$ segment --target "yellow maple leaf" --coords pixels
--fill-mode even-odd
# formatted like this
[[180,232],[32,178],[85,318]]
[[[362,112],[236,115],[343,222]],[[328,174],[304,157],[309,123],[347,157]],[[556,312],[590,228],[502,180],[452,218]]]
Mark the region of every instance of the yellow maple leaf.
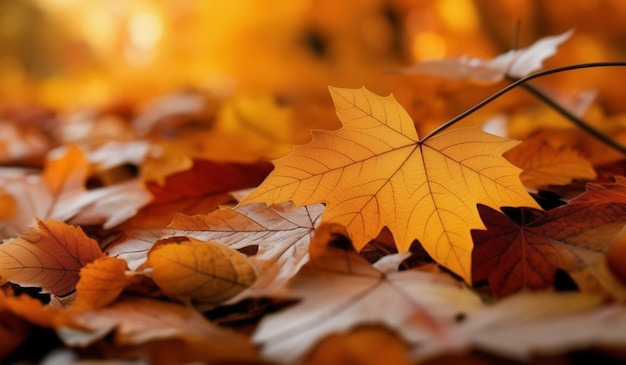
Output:
[[248,261],[246,256],[233,249],[215,242],[207,242],[188,237],[179,244],[171,243],[156,247],[148,256],[148,265],[153,268],[152,279],[166,295],[186,303],[210,307],[218,304],[232,297],[253,283],[256,279],[256,272],[254,268]]
[[437,134],[420,142],[411,117],[392,96],[381,97],[365,89],[348,89],[330,88],[333,100],[343,127],[336,131],[313,131],[313,139],[309,144],[297,147],[289,156],[275,161],[275,169],[262,184],[245,199],[242,204],[261,201],[270,204],[291,200],[300,205],[322,202],[327,205],[323,221],[340,223],[347,227],[356,248],[360,250],[386,226],[391,230],[400,251],[407,251],[414,239],[418,239],[436,261],[470,281],[471,253],[473,245],[470,230],[484,227],[475,204],[480,203],[497,209],[502,206],[523,206],[538,207],[520,182],[518,169],[500,156],[519,142],[488,134],[477,128],[456,129]]

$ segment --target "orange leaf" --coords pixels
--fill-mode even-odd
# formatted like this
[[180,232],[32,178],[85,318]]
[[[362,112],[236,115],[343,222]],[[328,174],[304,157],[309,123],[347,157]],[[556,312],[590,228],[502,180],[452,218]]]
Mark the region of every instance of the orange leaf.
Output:
[[79,271],[85,265],[103,255],[96,241],[85,235],[81,228],[70,226],[58,221],[51,220],[46,222],[38,221],[38,226],[26,232],[21,236],[0,245],[0,275],[11,282],[24,286],[33,286],[40,287],[45,291],[58,296],[63,296],[73,291],[79,278]]
[[311,235],[321,217],[324,207],[319,204],[297,208],[291,203],[268,206],[258,203],[245,205],[234,209],[225,207],[205,215],[187,216],[177,215],[169,226],[173,231],[169,235],[187,236],[206,241],[215,241],[235,249],[241,249],[253,246],[258,246],[256,254],[250,258],[250,262],[258,269],[258,280],[242,294],[254,296],[270,295],[275,290],[280,288],[289,279],[308,261],[308,252]]
[[77,296],[75,302],[71,305],[73,309],[81,310],[102,308],[114,301],[121,293],[128,283],[128,279],[125,275],[127,268],[126,261],[112,257],[103,256],[86,265],[80,271],[80,278],[76,286]]
[[165,294],[173,298],[189,304],[195,304],[201,306],[210,306],[219,304],[237,294],[255,281],[256,275],[255,269],[248,261],[246,256],[231,248],[214,242],[205,242],[189,237],[184,241],[180,243],[172,243],[158,246],[148,254],[148,265],[153,269],[152,278]]
[[399,251],[407,251],[414,240],[418,239],[430,255],[439,263],[470,281],[472,243],[470,230],[484,227],[476,208],[477,202],[497,208],[501,206],[537,206],[519,180],[519,170],[500,155],[518,143],[485,133],[476,128],[458,129],[441,133],[425,141],[419,141],[413,122],[393,97],[380,97],[363,88],[356,90],[330,88],[338,115],[345,126],[334,132],[313,131],[313,142],[296,148],[292,154],[275,162],[276,168],[261,185],[241,203],[262,201],[270,204],[292,200],[299,206],[321,202],[328,204],[322,220],[329,222],[337,222],[347,227],[357,249],[361,249],[386,226],[392,231]]
[[540,134],[529,137],[519,145],[504,153],[504,157],[512,163],[523,170],[520,177],[525,186],[532,189],[538,189],[550,185],[564,185],[569,183],[574,179],[582,179],[591,180],[596,178],[596,173],[590,161],[583,157],[577,150],[563,146],[555,146],[546,141],[544,136]]
[[[522,210],[522,222],[518,224],[500,213],[485,207],[479,209],[487,227],[487,231],[477,230],[472,232],[476,244],[473,256],[475,281],[487,279],[496,296],[506,296],[525,288],[534,289],[544,289],[553,285],[556,268],[568,271],[583,292],[608,292],[619,298],[626,298],[626,288],[612,276],[605,261],[605,253],[626,222],[626,203],[603,199],[607,189],[603,189],[598,196],[594,190],[590,190],[568,204],[545,212]],[[617,195],[624,193],[624,184],[615,188]]]

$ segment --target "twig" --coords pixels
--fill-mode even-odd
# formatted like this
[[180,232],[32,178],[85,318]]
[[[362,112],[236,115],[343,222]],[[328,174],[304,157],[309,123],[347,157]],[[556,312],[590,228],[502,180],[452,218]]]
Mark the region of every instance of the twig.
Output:
[[[626,66],[626,61],[617,61],[613,62],[597,62],[578,64],[559,67],[549,69],[532,74],[513,82],[467,110],[432,131],[423,138],[421,139],[419,143],[423,143],[437,134],[452,126],[505,94],[519,86],[533,79],[557,73],[580,69],[602,67],[621,67]],[[626,154],[626,152],[620,145],[620,151]]]

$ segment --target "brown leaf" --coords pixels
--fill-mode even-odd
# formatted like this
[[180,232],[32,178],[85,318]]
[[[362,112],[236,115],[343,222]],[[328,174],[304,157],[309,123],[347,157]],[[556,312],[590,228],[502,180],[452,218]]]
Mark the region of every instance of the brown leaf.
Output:
[[[131,296],[122,296],[111,305],[101,309],[73,313],[73,318],[88,328],[88,331],[65,328],[58,331],[59,336],[69,346],[85,346],[96,343],[106,334],[112,332],[112,350],[128,347],[136,347],[155,342],[170,340],[182,341],[193,355],[193,359],[187,359],[182,362],[198,362],[215,363],[223,362],[240,363],[255,362],[257,355],[254,349],[246,338],[227,329],[219,328],[208,321],[196,309],[169,302],[165,302],[147,298]],[[173,356],[176,361],[187,358],[184,352]]]
[[[620,298],[626,298],[626,288],[612,276],[606,265],[605,253],[626,222],[626,204],[606,199],[614,195],[607,193],[612,187],[591,185],[590,190],[568,204],[543,213],[538,211],[522,210],[522,222],[518,224],[500,213],[483,206],[479,207],[488,230],[477,230],[472,232],[476,244],[473,256],[475,281],[487,279],[493,291],[497,296],[506,296],[526,288],[537,290],[550,287],[554,282],[554,275],[557,268],[567,271],[577,283],[581,290],[589,292],[608,292]],[[623,193],[624,185],[612,185],[616,197]]]
[[[413,344],[428,340],[436,342],[443,340],[448,326],[454,323],[456,317],[482,306],[479,297],[455,280],[448,276],[412,270],[398,272],[388,267],[386,272],[378,271],[351,249],[351,243],[343,236],[335,224],[331,226],[322,224],[317,230],[312,243],[311,261],[303,267],[290,283],[289,288],[301,301],[292,307],[264,317],[253,336],[253,342],[262,345],[262,355],[269,360],[284,363],[291,363],[302,357],[317,343],[328,335],[344,332],[362,325],[381,324],[396,332],[406,343]],[[318,236],[334,239],[330,243],[324,238],[318,243]]]
[[0,275],[11,282],[24,286],[33,286],[40,287],[45,291],[58,296],[63,296],[73,291],[79,279],[79,272],[82,267],[103,255],[96,241],[86,236],[81,228],[68,225],[58,221],[51,220],[45,222],[37,221],[38,226],[26,232],[21,236],[0,245]]
[[271,163],[261,162],[246,164],[222,162],[215,162],[207,160],[195,160],[191,169],[174,174],[167,177],[164,184],[160,185],[156,182],[148,182],[147,186],[154,198],[152,202],[138,212],[131,222],[133,227],[148,228],[161,228],[169,224],[176,213],[180,213],[189,215],[207,213],[216,209],[220,204],[224,204],[232,199],[229,192],[258,185],[271,170]]
[[483,309],[471,313],[460,323],[452,329],[454,341],[443,347],[422,346],[415,349],[418,359],[432,358],[436,355],[462,352],[471,349],[475,349],[498,356],[501,360],[506,359],[518,362],[530,362],[536,355],[551,356],[568,353],[575,349],[601,348],[603,345],[622,349],[626,343],[626,310],[622,304],[602,305],[603,297],[574,292],[565,293],[549,292],[538,293],[522,292],[507,298]]

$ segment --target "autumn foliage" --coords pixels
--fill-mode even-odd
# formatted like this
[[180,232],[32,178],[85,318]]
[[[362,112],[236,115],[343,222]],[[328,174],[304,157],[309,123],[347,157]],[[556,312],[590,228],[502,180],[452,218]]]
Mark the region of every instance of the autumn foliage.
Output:
[[[526,46],[486,56],[419,58],[427,50],[416,45],[414,60],[392,47],[393,31],[375,22],[385,19],[378,7],[354,9],[370,21],[381,48],[352,41],[350,8],[321,1],[307,13],[293,4],[267,7],[273,13],[304,16],[312,30],[303,39],[314,55],[273,45],[294,60],[289,74],[298,75],[296,87],[264,55],[256,61],[270,73],[256,78],[224,51],[223,66],[243,81],[239,88],[222,80],[219,88],[175,89],[157,96],[146,90],[81,114],[67,114],[45,94],[37,100],[48,107],[3,106],[0,131],[0,361],[135,361],[139,363],[376,364],[444,363],[448,361],[530,361],[582,351],[604,358],[626,360],[626,272],[626,132],[623,116],[595,98],[604,91],[572,90],[573,73],[601,69],[625,72],[614,63],[536,76],[564,44],[578,42],[573,25]],[[412,13],[410,5],[391,2],[383,14]],[[365,53],[374,59],[355,72],[350,66]],[[259,47],[242,35],[229,35],[254,50]],[[541,83],[542,77],[559,79],[565,88]],[[426,43],[425,30],[406,32]],[[519,96],[497,103],[524,89],[535,99]],[[288,22],[276,27],[294,32],[301,28]],[[170,88],[171,71],[163,72],[163,82]],[[289,35],[276,31],[279,45]],[[166,65],[171,53],[152,66]],[[113,85],[129,83],[118,75]]]

